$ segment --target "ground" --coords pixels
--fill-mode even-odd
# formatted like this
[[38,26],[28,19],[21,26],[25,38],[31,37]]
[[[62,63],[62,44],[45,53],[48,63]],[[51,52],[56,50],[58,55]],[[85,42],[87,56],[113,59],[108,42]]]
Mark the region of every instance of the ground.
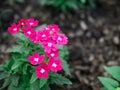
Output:
[[63,32],[68,36],[69,40],[69,44],[67,45],[70,52],[69,63],[71,72],[71,76],[67,76],[73,83],[72,85],[62,86],[50,86],[54,88],[56,87],[57,88],[52,90],[98,90],[102,87],[97,77],[102,75],[106,76],[107,75],[104,71],[103,66],[108,65],[106,66],[113,65],[119,65],[120,61],[120,4],[119,0],[108,0],[110,1],[104,0],[96,0],[96,7],[95,9],[91,9],[88,7],[75,11],[71,10],[64,13],[60,11],[50,7],[44,7],[40,6],[36,3],[32,3],[28,2],[24,5],[17,4],[11,7],[11,6],[6,5],[6,1],[2,6],[1,4],[1,11],[7,8],[6,7],[6,6],[12,9],[14,12],[9,15],[3,16],[3,20],[2,20],[4,28],[4,30],[0,31],[0,42],[0,58],[1,62],[0,63],[4,63],[5,60],[9,58],[9,55],[4,52],[13,45],[15,41],[14,40],[7,32],[6,27],[11,23],[9,22],[15,21],[20,18],[22,17],[27,18],[31,17],[35,17],[40,20],[40,24],[45,24],[45,23],[49,24],[53,24],[54,23],[58,24],[62,31]]

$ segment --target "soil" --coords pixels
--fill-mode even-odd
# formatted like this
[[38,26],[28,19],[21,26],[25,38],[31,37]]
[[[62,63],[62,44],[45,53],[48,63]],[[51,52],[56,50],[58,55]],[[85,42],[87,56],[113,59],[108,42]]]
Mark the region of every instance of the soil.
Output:
[[67,45],[70,52],[69,63],[71,72],[71,76],[67,76],[73,83],[72,85],[58,86],[50,86],[54,89],[51,90],[98,90],[102,87],[97,77],[102,75],[107,76],[103,68],[103,66],[117,65],[120,65],[120,4],[119,0],[96,0],[96,8],[92,9],[89,7],[85,7],[84,9],[80,9],[76,11],[72,10],[70,10],[66,12],[62,12],[54,8],[41,6],[32,0],[30,1],[32,2],[27,1],[23,4],[18,3],[13,6],[9,6],[7,2],[4,1],[0,7],[0,12],[9,8],[10,9],[14,11],[2,17],[2,19],[3,26],[4,26],[0,32],[0,63],[5,63],[5,62],[9,57],[9,55],[5,53],[6,50],[12,46],[15,42],[12,37],[8,34],[6,29],[10,24],[11,22],[16,21],[22,17],[25,18],[34,17],[37,19],[39,19],[40,23],[38,24],[54,24],[52,23],[58,24],[62,31],[63,32],[69,37],[69,44]]

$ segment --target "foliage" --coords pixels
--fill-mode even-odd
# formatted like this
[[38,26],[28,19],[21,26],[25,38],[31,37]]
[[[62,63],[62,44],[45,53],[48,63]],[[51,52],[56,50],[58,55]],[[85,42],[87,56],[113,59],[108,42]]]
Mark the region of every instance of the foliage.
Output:
[[102,77],[98,77],[99,81],[100,80],[104,87],[102,90],[120,90],[120,86],[119,88],[120,84],[120,66],[113,66],[109,67],[104,67],[104,68],[108,74],[109,73],[112,77],[113,78]]
[[[7,50],[6,52],[11,54],[11,56],[9,60],[7,60],[6,64],[0,66],[0,70],[3,71],[1,75],[0,73],[0,80],[5,80],[1,88],[0,86],[0,90],[2,90],[6,87],[8,87],[8,90],[50,90],[49,84],[72,84],[72,82],[68,79],[63,76],[62,75],[55,72],[50,71],[49,73],[49,77],[45,78],[37,78],[35,73],[34,71],[35,67],[32,65],[30,63],[27,58],[33,51],[36,51],[40,53],[40,54],[44,54],[43,49],[40,44],[41,43],[35,43],[31,42],[28,38],[25,37],[23,33],[16,33],[18,34],[14,34],[14,38],[15,36],[18,40],[17,41],[18,45],[13,47],[12,48]],[[63,46],[61,46],[59,47],[60,53],[60,57],[62,61],[64,70],[67,74],[71,74],[70,73],[66,59],[67,56],[68,58],[68,52],[67,47]]]
[[67,11],[65,10],[70,9],[78,10],[78,9],[83,7],[88,4],[89,5],[93,8],[95,7],[95,5],[93,1],[94,0],[38,0],[39,3],[44,6],[45,5],[52,6],[59,9],[63,11]]

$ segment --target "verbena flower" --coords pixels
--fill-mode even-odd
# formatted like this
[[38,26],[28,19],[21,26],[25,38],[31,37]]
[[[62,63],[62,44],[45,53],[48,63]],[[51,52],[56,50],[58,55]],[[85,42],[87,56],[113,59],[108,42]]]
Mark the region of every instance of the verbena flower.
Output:
[[50,35],[48,31],[39,31],[38,33],[38,37],[39,41],[42,41],[40,42],[45,41],[50,39]]
[[53,40],[54,40],[60,45],[67,44],[68,42],[67,38],[68,39],[64,34],[56,34],[53,36]]
[[51,71],[56,72],[62,70],[63,66],[62,68],[62,63],[60,59],[54,60],[55,59],[50,59],[48,62],[48,67]]
[[24,20],[23,18],[19,20],[18,23],[20,26],[24,26],[25,24],[25,18]]
[[36,52],[34,53],[28,57],[28,59],[32,65],[36,65],[39,64],[44,60],[45,56],[44,55],[40,55],[38,54],[40,53]]
[[49,52],[51,53],[46,53],[46,55],[50,58],[55,58],[59,56],[58,51],[58,50],[54,51]]
[[26,20],[26,25],[31,26],[37,26],[38,24],[38,20],[34,20],[33,18],[30,18]]
[[36,32],[33,28],[29,27],[25,27],[23,30],[25,36],[29,38],[32,38],[36,36]]
[[8,31],[9,33],[14,34],[20,31],[20,29],[19,25],[18,25],[14,23],[9,27],[8,26]]
[[42,42],[42,47],[43,47],[45,52],[48,53],[52,52],[50,51],[54,51],[58,50],[58,48],[54,41],[50,40],[48,41],[46,41]]
[[37,77],[40,78],[46,78],[50,75],[48,75],[49,71],[48,67],[46,63],[42,63],[40,66],[36,66],[35,70],[36,74]]

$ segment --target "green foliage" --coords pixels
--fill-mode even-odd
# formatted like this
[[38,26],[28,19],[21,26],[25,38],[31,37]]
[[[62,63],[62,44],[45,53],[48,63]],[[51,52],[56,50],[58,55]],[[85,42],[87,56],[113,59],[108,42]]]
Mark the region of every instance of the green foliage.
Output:
[[[0,80],[4,79],[4,82],[0,90],[2,90],[7,87],[8,87],[8,90],[50,90],[50,89],[49,85],[54,83],[57,84],[72,84],[70,80],[69,80],[63,76],[59,74],[55,73],[51,71],[49,77],[47,78],[43,78],[41,79],[37,78],[34,69],[35,71],[35,67],[30,64],[27,59],[29,55],[33,53],[33,51],[36,51],[40,53],[40,54],[44,54],[44,52],[43,48],[41,48],[40,44],[35,44],[33,43],[28,39],[21,33],[13,35],[18,39],[17,41],[18,45],[15,46],[10,49],[9,48],[6,52],[11,54],[11,56],[9,60],[7,60],[6,64],[0,66],[0,70],[4,71],[0,75]],[[68,59],[68,55],[69,53],[67,49],[67,47],[61,46],[59,47],[60,53],[59,53],[62,60],[63,65],[64,69],[64,71],[68,74],[70,74],[70,72],[66,59]]]
[[95,8],[95,4],[94,4],[93,0],[38,0],[38,3],[44,6],[45,5],[51,6],[59,9],[63,11],[65,11],[69,9],[71,9],[78,10],[78,9],[83,7],[88,4],[89,5],[93,8]]
[[60,85],[65,84],[72,84],[72,82],[68,79],[59,74],[51,72],[50,74],[50,78],[52,85],[53,83],[58,84],[62,84]]
[[119,90],[120,88],[119,89],[120,83],[120,66],[112,66],[110,67],[105,67],[103,68],[107,71],[106,72],[110,74],[113,78],[99,77],[97,78],[100,80],[104,87],[102,90]]

